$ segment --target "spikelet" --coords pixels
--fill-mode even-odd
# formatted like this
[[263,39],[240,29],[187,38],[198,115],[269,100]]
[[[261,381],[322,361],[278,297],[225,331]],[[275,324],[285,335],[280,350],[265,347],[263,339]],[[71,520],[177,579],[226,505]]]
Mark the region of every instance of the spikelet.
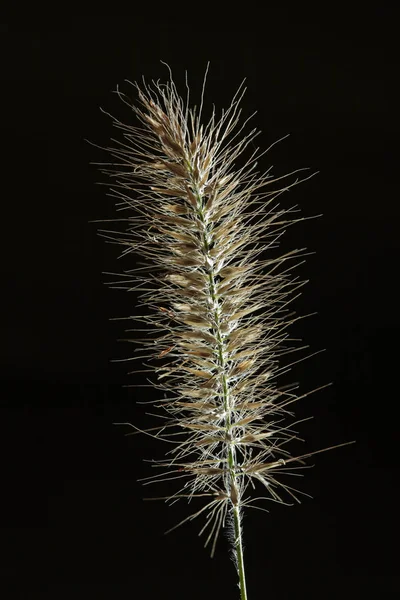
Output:
[[150,313],[136,319],[150,326],[154,335],[136,340],[153,374],[153,383],[161,398],[155,404],[169,420],[145,433],[170,442],[167,458],[153,466],[161,467],[162,473],[146,479],[146,484],[168,478],[182,480],[182,486],[167,499],[209,497],[202,508],[181,522],[206,514],[207,543],[213,555],[220,528],[225,526],[228,517],[239,558],[241,547],[240,521],[242,508],[253,504],[249,492],[256,482],[265,487],[265,497],[285,504],[280,489],[299,502],[294,489],[275,476],[294,471],[293,463],[304,465],[306,455],[292,458],[285,446],[297,435],[282,419],[293,414],[285,408],[300,398],[294,392],[295,387],[278,388],[276,377],[291,365],[280,366],[279,359],[295,349],[288,345],[287,327],[296,320],[288,310],[289,304],[303,284],[292,276],[293,260],[305,256],[305,248],[298,249],[276,258],[271,252],[288,226],[301,220],[287,216],[294,209],[281,209],[275,200],[282,193],[298,183],[298,178],[280,188],[270,174],[260,174],[255,169],[259,156],[257,149],[239,167],[237,163],[258,133],[255,129],[244,135],[239,106],[245,90],[241,84],[228,109],[218,119],[214,110],[206,127],[201,124],[201,109],[191,108],[180,97],[171,76],[167,84],[134,85],[139,97],[134,105],[119,91],[121,98],[131,106],[141,124],[125,125],[114,119],[115,126],[124,132],[124,141],[115,148],[107,149],[117,161],[102,171],[116,180],[113,193],[127,213],[128,228],[125,235],[118,234],[115,239],[140,258],[141,266],[125,275],[126,288],[139,290],[141,302]]

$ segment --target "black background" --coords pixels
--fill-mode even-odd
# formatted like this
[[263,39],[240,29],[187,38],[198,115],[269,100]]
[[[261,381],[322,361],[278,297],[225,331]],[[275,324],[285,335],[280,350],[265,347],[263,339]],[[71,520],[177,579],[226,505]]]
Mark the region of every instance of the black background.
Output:
[[123,334],[124,322],[108,320],[134,313],[135,296],[107,288],[102,272],[130,269],[132,259],[117,259],[121,249],[103,242],[89,220],[116,217],[113,202],[95,182],[105,180],[89,162],[106,158],[83,139],[105,146],[115,132],[100,106],[126,122],[131,116],[112,91],[125,80],[166,79],[169,73],[159,60],[167,61],[183,94],[186,69],[194,98],[198,98],[207,61],[211,61],[204,104],[226,107],[244,76],[248,90],[242,104],[245,117],[258,110],[252,122],[263,131],[258,144],[264,148],[290,132],[290,136],[261,159],[277,175],[306,166],[319,174],[281,198],[284,207],[299,203],[304,216],[325,215],[290,228],[282,242],[282,251],[305,246],[314,253],[297,273],[310,281],[293,307],[300,314],[318,311],[318,315],[299,322],[292,330],[315,350],[327,351],[296,366],[284,381],[299,380],[302,393],[331,381],[334,385],[301,401],[295,410],[298,418],[315,417],[298,428],[305,442],[292,448],[293,453],[307,452],[356,439],[358,443],[316,456],[298,487],[314,497],[290,508],[270,504],[270,514],[254,511],[246,514],[244,524],[249,600],[303,597],[334,598],[397,597],[400,591],[397,555],[398,518],[397,483],[397,346],[399,330],[397,282],[399,202],[395,173],[399,120],[395,104],[396,70],[394,11],[380,7],[358,11],[263,11],[217,16],[197,7],[185,15],[178,10],[163,14],[154,6],[121,12],[110,5],[106,14],[42,13],[11,20],[1,25],[2,53],[1,134],[2,138],[1,445],[1,584],[4,598],[213,598],[238,597],[234,568],[228,557],[229,544],[221,537],[215,559],[211,560],[197,535],[201,523],[191,523],[164,537],[163,532],[188,514],[188,506],[142,502],[142,496],[166,493],[162,486],[145,489],[136,480],[151,473],[143,458],[161,457],[165,447],[143,436],[128,436],[112,422],[131,421],[144,428],[154,423],[137,401],[154,392],[130,389],[129,363],[109,362],[129,355],[129,348],[115,341]]

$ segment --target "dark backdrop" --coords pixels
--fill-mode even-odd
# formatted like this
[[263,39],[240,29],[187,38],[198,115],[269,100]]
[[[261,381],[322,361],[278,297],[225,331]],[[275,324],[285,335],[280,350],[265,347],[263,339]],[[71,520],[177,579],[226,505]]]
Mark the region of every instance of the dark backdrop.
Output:
[[[318,315],[299,322],[293,330],[315,351],[326,348],[325,352],[297,366],[285,381],[299,380],[303,392],[332,381],[334,385],[298,403],[297,417],[315,416],[299,428],[306,441],[292,452],[311,451],[356,439],[358,443],[314,457],[300,488],[314,497],[290,508],[270,505],[270,514],[252,511],[244,519],[249,600],[298,597],[339,598],[391,597],[400,587],[397,571],[397,344],[399,328],[397,283],[399,199],[395,179],[395,159],[399,127],[394,97],[396,74],[394,10],[377,8],[357,12],[249,10],[248,15],[227,10],[225,18],[201,9],[160,13],[154,5],[121,12],[109,4],[107,13],[71,11],[26,15],[1,24],[2,54],[1,133],[2,138],[1,435],[1,586],[23,598],[238,598],[234,568],[228,559],[228,544],[222,537],[213,561],[203,549],[196,521],[165,537],[162,532],[187,514],[187,506],[142,502],[147,492],[136,480],[150,474],[146,459],[162,455],[165,448],[142,436],[125,437],[114,421],[131,421],[143,427],[152,423],[143,406],[134,404],[151,393],[123,386],[142,379],[125,374],[131,365],[109,360],[128,356],[129,348],[117,342],[125,323],[108,319],[134,313],[135,295],[109,289],[101,272],[129,269],[131,259],[117,259],[121,249],[104,243],[89,220],[117,216],[105,187],[94,184],[103,178],[89,162],[105,160],[84,138],[104,146],[115,132],[99,106],[122,119],[131,118],[112,90],[126,80],[167,78],[161,59],[170,64],[182,93],[186,68],[194,97],[198,97],[207,60],[211,63],[204,102],[225,108],[244,76],[249,87],[243,102],[244,115],[258,111],[253,123],[263,131],[258,141],[264,148],[287,133],[291,135],[261,160],[265,170],[273,163],[276,175],[305,166],[320,173],[282,198],[283,205],[300,204],[304,216],[323,213],[324,217],[291,227],[282,242],[284,252],[305,245],[314,253],[298,271],[310,281],[293,307],[300,314],[318,311]],[[162,485],[150,491],[155,495],[163,493]]]

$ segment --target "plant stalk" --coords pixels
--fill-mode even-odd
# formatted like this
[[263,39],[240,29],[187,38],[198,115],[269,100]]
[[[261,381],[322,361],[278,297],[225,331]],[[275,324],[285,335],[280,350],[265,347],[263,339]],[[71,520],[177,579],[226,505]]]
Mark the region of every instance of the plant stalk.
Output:
[[[240,500],[235,482],[236,478],[236,455],[234,447],[232,443],[227,440],[231,440],[231,408],[229,400],[229,388],[225,372],[225,364],[224,351],[225,343],[224,338],[220,329],[220,312],[218,298],[216,291],[214,269],[211,268],[209,274],[209,287],[210,295],[215,306],[214,315],[218,345],[219,364],[221,368],[221,379],[225,416],[226,436],[228,448],[227,456],[228,472],[227,488],[231,497],[233,515],[235,539],[234,543],[236,555],[239,579],[240,595],[240,600],[247,600],[247,594],[243,553],[242,532],[240,517]],[[203,243],[206,254],[209,256],[209,246],[207,238],[207,227],[204,212],[203,200],[200,192],[197,187],[196,182],[192,181],[198,203],[198,214],[204,226]],[[193,172],[191,165],[190,166],[191,175]]]
[[241,528],[239,507],[237,506],[233,508],[234,523],[235,533],[235,548],[237,559],[237,563],[239,578],[239,584],[241,596],[241,600],[247,600],[246,580],[245,575],[244,560],[243,555],[242,532],[242,528]]

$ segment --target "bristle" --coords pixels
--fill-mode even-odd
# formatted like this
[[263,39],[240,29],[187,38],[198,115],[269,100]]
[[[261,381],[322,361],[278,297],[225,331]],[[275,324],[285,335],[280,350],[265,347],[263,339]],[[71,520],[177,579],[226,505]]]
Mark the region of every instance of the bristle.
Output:
[[259,155],[255,152],[243,160],[243,166],[235,166],[259,132],[242,133],[239,105],[243,92],[236,96],[218,121],[214,115],[207,127],[200,126],[198,113],[183,103],[172,80],[163,85],[138,87],[139,101],[132,108],[142,124],[140,128],[115,124],[129,135],[112,153],[123,159],[123,165],[108,173],[118,181],[113,194],[124,204],[130,221],[126,237],[116,239],[136,252],[144,266],[128,271],[131,288],[139,291],[141,304],[148,307],[150,313],[141,319],[163,335],[157,339],[143,339],[143,359],[151,355],[156,388],[164,398],[157,403],[173,430],[178,428],[179,433],[166,435],[164,421],[156,437],[177,443],[168,460],[157,463],[175,479],[177,466],[185,475],[183,487],[169,498],[190,497],[212,490],[216,497],[206,508],[210,523],[214,518],[213,551],[219,529],[225,525],[218,507],[233,511],[238,528],[247,488],[257,481],[263,484],[271,500],[279,498],[266,479],[273,471],[280,472],[288,451],[284,447],[294,434],[286,428],[277,429],[272,425],[282,419],[284,402],[294,402],[295,394],[277,389],[276,378],[283,369],[276,357],[288,351],[285,329],[289,323],[286,307],[299,282],[291,276],[291,270],[279,271],[279,267],[305,250],[295,250],[277,258],[271,251],[279,242],[286,211],[278,207],[275,198],[294,184],[272,190],[274,182],[268,170],[263,176],[253,172]]

